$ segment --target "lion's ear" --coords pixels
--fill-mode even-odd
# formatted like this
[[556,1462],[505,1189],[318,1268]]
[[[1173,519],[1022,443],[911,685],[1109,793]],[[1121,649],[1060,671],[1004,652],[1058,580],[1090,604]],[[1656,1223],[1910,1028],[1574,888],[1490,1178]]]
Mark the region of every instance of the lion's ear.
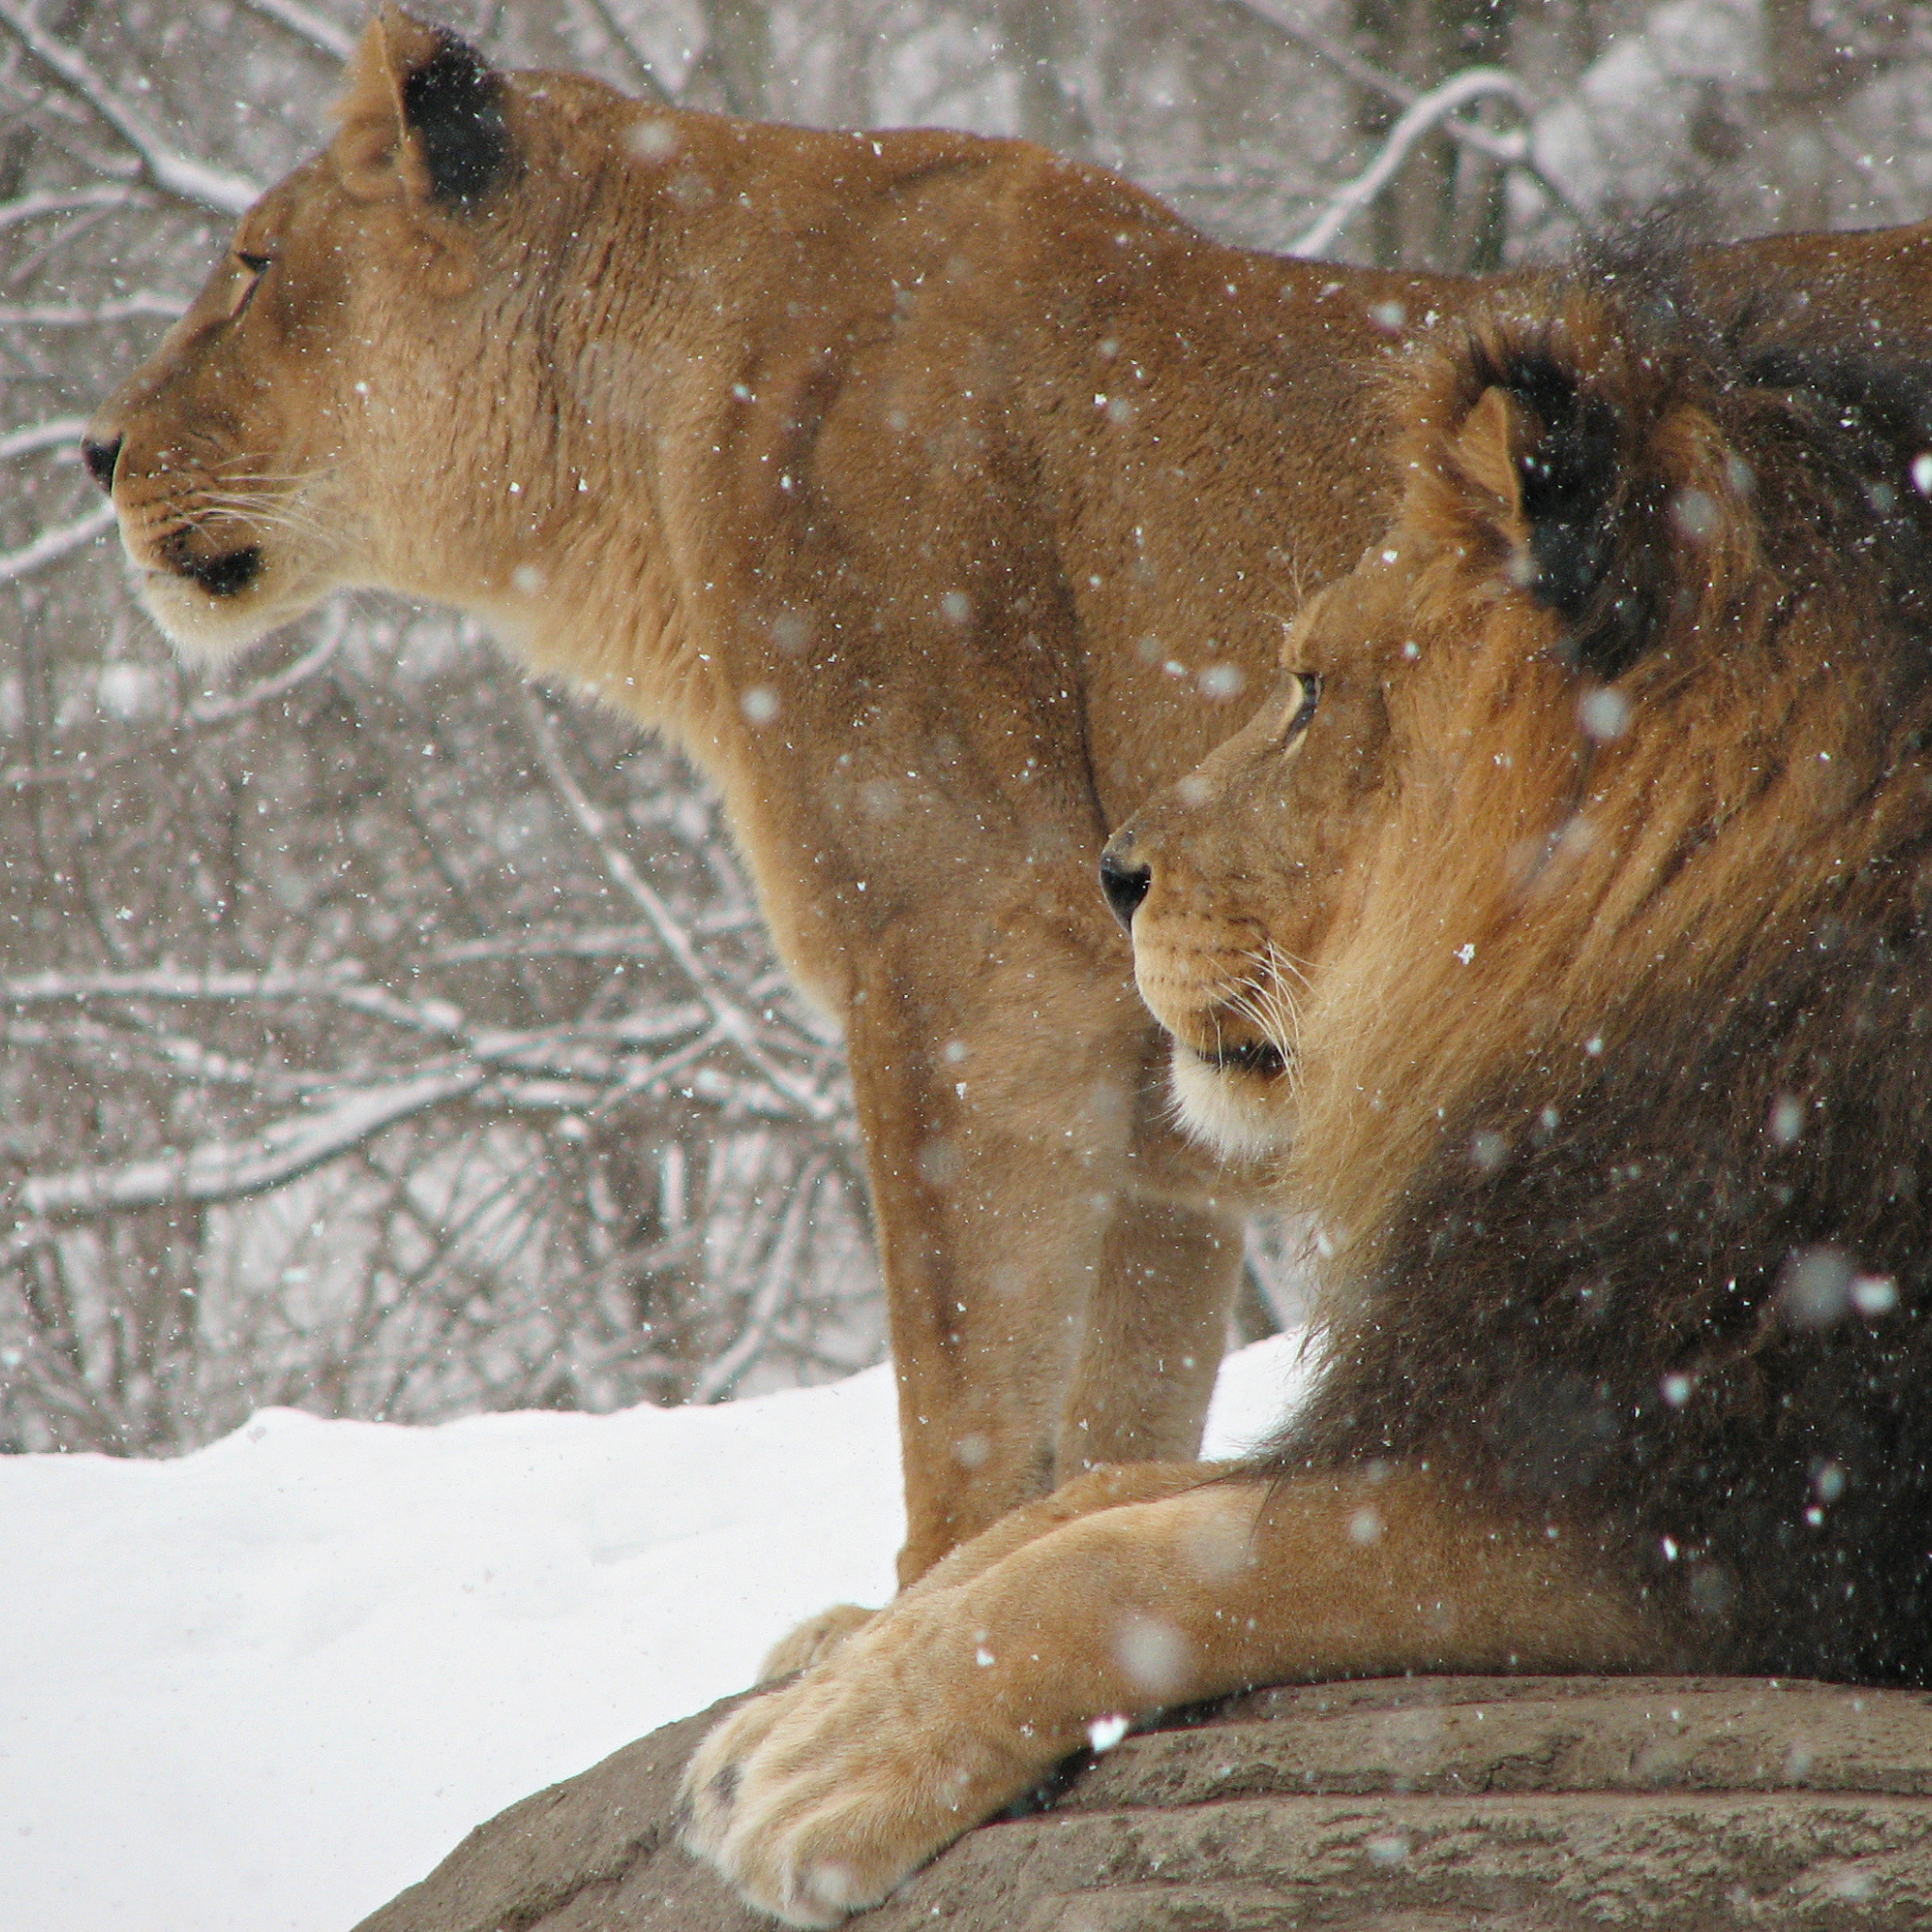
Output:
[[502,108],[503,81],[472,47],[448,30],[425,25],[393,7],[384,6],[371,21],[347,68],[345,92],[334,108],[341,125],[330,152],[339,179],[349,193],[370,200],[399,196],[460,210],[473,207],[514,171],[515,155]]
[[1493,383],[1483,391],[1453,440],[1457,461],[1466,476],[1498,500],[1507,519],[1520,521],[1522,506],[1520,461],[1526,427],[1507,391]]
[[[1510,576],[1572,626],[1565,653],[1579,668],[1605,678],[1616,676],[1641,651],[1650,598],[1632,595],[1625,551],[1644,552],[1639,491],[1633,488],[1617,408],[1603,378],[1587,375],[1546,344],[1523,347],[1497,359],[1491,381],[1456,433],[1453,445],[1457,465],[1481,495],[1471,507],[1491,527],[1511,562]],[[1642,575],[1647,583],[1664,570],[1657,558]]]

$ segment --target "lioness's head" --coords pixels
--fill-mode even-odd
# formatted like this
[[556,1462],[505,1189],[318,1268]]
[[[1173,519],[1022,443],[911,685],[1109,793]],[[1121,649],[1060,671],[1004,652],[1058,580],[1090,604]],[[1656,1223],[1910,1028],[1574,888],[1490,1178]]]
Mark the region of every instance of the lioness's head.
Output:
[[1404,376],[1403,504],[1391,532],[1307,607],[1286,637],[1280,691],[1245,729],[1123,828],[1106,852],[1102,879],[1132,936],[1141,995],[1174,1039],[1174,1082],[1185,1120],[1208,1142],[1249,1157],[1285,1148],[1319,1100],[1324,1140],[1352,1108],[1387,1161],[1402,1129],[1454,1118],[1468,1082],[1519,1063],[1537,1108],[1555,1108],[1650,999],[1695,1002],[1744,980],[1826,901],[1925,814],[1920,776],[1932,663],[1924,642],[1932,540],[1932,406],[1915,375],[1756,345],[1683,318],[1673,297],[1555,285],[1470,325]]
[[[543,379],[539,357],[511,358],[512,339],[554,344],[559,319],[543,312],[546,262],[571,231],[572,204],[589,186],[561,152],[574,121],[627,103],[575,75],[497,75],[462,41],[384,8],[352,58],[333,143],[267,194],[242,220],[227,255],[155,355],[99,411],[88,427],[83,458],[119,509],[124,546],[156,621],[184,649],[225,652],[294,617],[339,585],[375,584],[471,605],[514,601],[518,556],[571,512],[554,464],[519,475],[516,424],[537,412],[529,386]],[[534,170],[545,178],[541,205],[519,187]]]

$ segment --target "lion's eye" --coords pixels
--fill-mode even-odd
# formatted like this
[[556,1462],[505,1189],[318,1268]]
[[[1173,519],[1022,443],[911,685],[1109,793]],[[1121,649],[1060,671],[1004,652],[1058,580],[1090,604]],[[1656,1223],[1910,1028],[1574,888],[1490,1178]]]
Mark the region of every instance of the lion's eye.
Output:
[[273,258],[267,255],[251,253],[236,250],[235,258],[253,275],[258,276],[266,271],[272,263]]

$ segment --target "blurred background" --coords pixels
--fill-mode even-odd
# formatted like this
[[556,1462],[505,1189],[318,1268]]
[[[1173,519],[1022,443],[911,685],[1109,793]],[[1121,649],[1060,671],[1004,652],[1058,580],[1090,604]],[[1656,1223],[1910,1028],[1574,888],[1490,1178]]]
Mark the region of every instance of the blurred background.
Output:
[[[696,1402],[844,1374],[881,1357],[885,1334],[857,1139],[839,1046],[787,992],[713,802],[678,759],[615,719],[522,682],[486,640],[446,613],[369,597],[337,601],[217,677],[177,664],[125,591],[108,518],[73,454],[82,418],[186,302],[248,200],[326,138],[325,106],[364,10],[351,0],[0,0],[0,1449],[166,1454],[206,1442],[263,1404],[417,1423],[487,1408]],[[1366,262],[1474,270],[1560,255],[1582,235],[1665,208],[1691,236],[1917,221],[1932,209],[1932,23],[1927,8],[1853,0],[446,0],[425,8],[505,63],[579,66],[641,96],[823,125],[926,123],[1030,137],[1124,173],[1226,241]],[[1294,1318],[1295,1241],[1257,1225],[1238,1340]]]

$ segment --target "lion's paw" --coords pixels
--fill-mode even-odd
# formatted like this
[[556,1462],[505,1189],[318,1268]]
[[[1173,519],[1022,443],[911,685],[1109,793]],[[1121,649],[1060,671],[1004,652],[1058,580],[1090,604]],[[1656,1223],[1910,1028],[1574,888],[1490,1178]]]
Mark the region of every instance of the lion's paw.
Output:
[[681,1796],[684,1845],[714,1867],[750,1904],[794,1926],[828,1927],[881,1900],[955,1838],[1027,1789],[1059,1755],[991,1696],[969,1634],[904,1605],[881,1615],[805,1677],[740,1707],[707,1737],[686,1771]]
[[878,1615],[877,1611],[852,1604],[837,1604],[805,1620],[772,1646],[760,1663],[756,1680],[758,1685],[768,1684],[822,1662],[844,1641]]

